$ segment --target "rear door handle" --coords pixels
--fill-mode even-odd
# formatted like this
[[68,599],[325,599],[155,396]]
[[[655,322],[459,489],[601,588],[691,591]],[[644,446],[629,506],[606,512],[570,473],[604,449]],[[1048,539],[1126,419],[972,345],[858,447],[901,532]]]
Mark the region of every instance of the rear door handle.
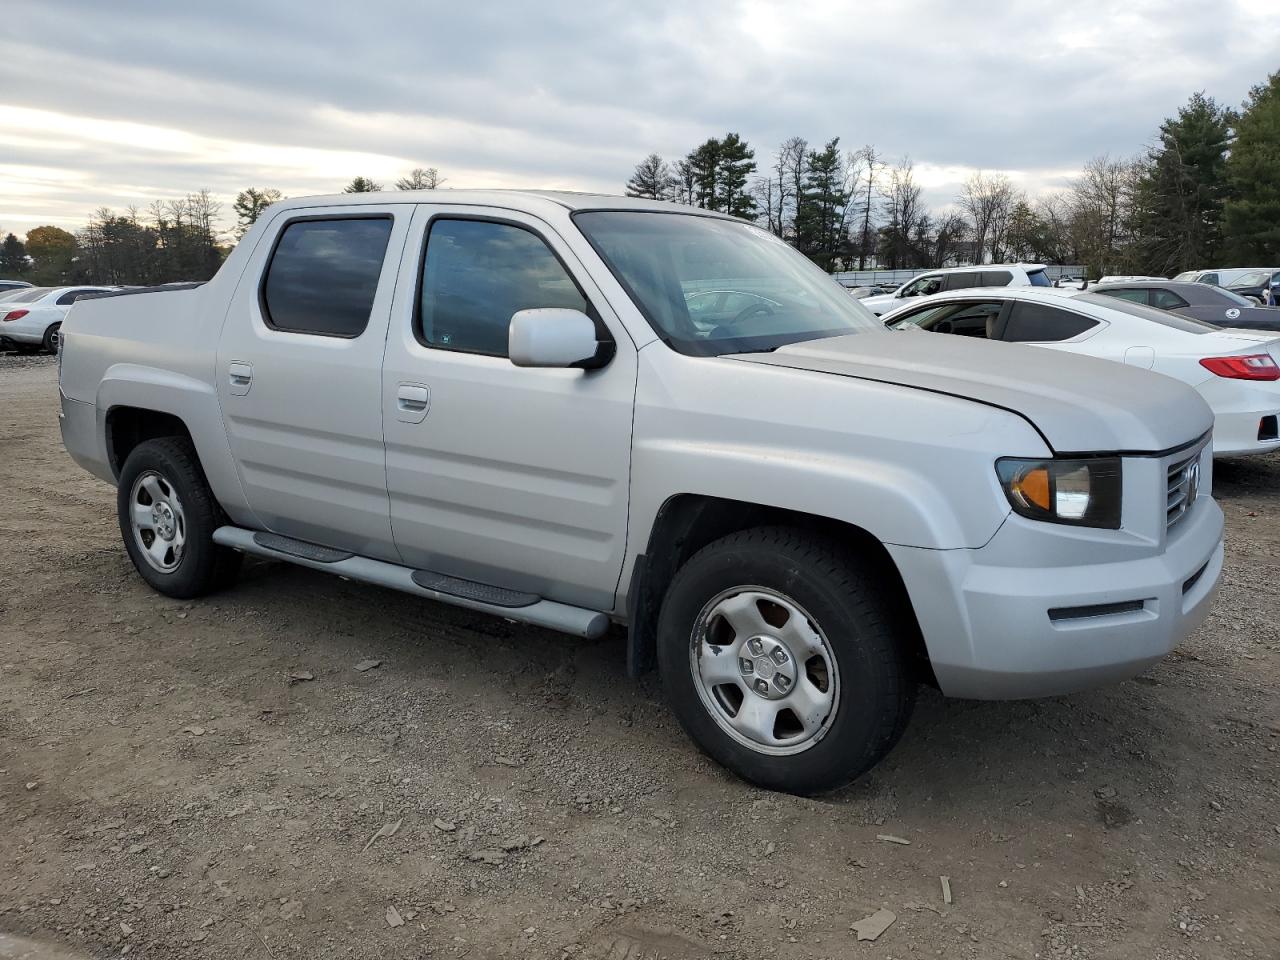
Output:
[[409,383],[400,383],[397,392],[397,419],[402,422],[411,423],[422,423],[426,416],[430,405],[430,390],[425,385]]
[[238,361],[231,361],[228,366],[229,384],[230,382],[229,393],[234,396],[244,396],[249,392],[252,381],[252,365],[246,362]]

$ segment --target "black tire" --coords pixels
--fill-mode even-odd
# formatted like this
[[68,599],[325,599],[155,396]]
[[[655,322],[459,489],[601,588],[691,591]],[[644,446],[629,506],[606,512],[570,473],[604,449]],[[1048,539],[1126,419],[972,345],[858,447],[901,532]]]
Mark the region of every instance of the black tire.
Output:
[[[150,586],[162,594],[183,599],[198,597],[230,585],[236,579],[242,559],[241,553],[214,543],[212,533],[227,521],[208,486],[192,443],[184,437],[170,437],[145,441],[132,450],[126,459],[118,480],[117,503],[119,525],[126,549],[137,571]],[[135,483],[145,473],[156,473],[174,491],[181,504],[186,542],[173,570],[164,573],[147,561],[134,533],[131,518]]]
[[[802,795],[825,792],[847,784],[878,763],[903,734],[914,706],[917,688],[905,653],[913,627],[894,611],[880,577],[838,544],[812,533],[793,528],[771,527],[738,532],[712,543],[690,558],[675,575],[664,599],[658,623],[658,658],[664,689],[683,728],[706,754],[742,778],[765,788]],[[777,592],[797,604],[826,639],[840,676],[825,734],[800,752],[774,756],[746,745],[725,731],[704,702],[690,662],[695,628],[704,609],[715,598],[749,585]]]
[[43,351],[53,354],[58,353],[58,336],[61,323],[53,323],[45,332],[42,343]]

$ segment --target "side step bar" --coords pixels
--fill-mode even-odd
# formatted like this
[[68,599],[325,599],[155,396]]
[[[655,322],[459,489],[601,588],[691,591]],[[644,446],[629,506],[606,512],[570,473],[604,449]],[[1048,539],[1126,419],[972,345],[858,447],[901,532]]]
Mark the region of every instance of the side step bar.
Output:
[[606,614],[499,588],[351,554],[277,535],[266,535],[235,526],[223,526],[214,531],[213,538],[216,543],[251,555],[280,560],[450,604],[590,639],[601,637],[610,625]]

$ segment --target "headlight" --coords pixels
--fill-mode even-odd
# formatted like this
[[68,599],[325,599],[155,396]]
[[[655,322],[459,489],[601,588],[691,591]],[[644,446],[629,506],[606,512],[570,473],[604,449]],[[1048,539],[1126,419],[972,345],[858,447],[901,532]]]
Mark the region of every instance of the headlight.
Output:
[[1102,528],[1119,529],[1121,523],[1122,463],[1118,457],[1063,460],[1038,460],[1003,458],[996,462],[996,470],[1005,493],[1014,511],[1029,519]]

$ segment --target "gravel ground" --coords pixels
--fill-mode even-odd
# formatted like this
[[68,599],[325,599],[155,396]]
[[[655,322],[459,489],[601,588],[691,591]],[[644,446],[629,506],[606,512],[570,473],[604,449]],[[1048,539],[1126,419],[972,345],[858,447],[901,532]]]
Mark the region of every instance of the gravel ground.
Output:
[[[54,361],[0,355],[0,797],[0,932],[0,956],[18,956],[15,937],[33,938],[88,956],[302,958],[846,958],[1275,958],[1280,956],[1280,460],[1219,464],[1215,487],[1229,519],[1225,585],[1205,629],[1145,676],[1113,688],[1059,699],[1008,704],[949,701],[926,691],[903,742],[884,764],[850,788],[817,801],[770,794],[739,783],[700,756],[676,727],[652,679],[638,685],[625,678],[622,636],[584,642],[280,564],[251,561],[234,590],[196,603],[173,602],[146,589],[120,547],[111,489],[73,466],[58,442]],[[897,918],[875,942],[858,942],[851,925],[885,907]],[[949,876],[953,903],[942,898],[940,876]]]

